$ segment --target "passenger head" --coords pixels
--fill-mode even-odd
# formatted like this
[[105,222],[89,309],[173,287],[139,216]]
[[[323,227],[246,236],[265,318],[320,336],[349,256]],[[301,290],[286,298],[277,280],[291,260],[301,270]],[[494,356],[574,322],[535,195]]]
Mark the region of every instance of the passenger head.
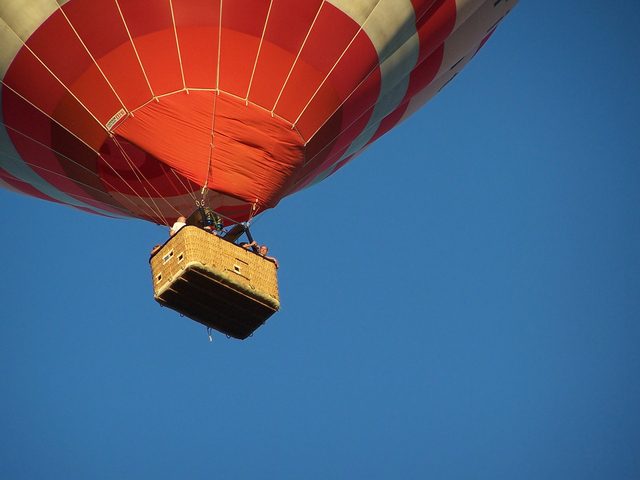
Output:
[[259,254],[262,256],[266,256],[268,252],[268,247],[265,245],[261,245],[259,248]]
[[186,217],[184,216],[180,216],[177,218],[177,222],[187,223],[186,222]]

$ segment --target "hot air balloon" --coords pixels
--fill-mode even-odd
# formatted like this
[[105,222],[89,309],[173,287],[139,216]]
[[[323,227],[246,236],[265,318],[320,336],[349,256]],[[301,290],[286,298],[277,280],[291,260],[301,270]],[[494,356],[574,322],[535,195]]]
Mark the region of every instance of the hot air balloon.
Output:
[[416,111],[447,84],[479,50],[517,1],[511,0],[5,0],[0,3],[0,118],[0,183],[2,187],[97,214],[119,217],[133,217],[167,225],[199,208],[213,210],[228,225],[248,221],[281,200],[332,175],[374,141]]

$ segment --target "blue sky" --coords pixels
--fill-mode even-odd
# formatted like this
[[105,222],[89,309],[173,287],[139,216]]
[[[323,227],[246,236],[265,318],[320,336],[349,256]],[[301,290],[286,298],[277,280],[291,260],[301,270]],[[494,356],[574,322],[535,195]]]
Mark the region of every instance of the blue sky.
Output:
[[158,306],[153,299],[147,257],[150,247],[166,237],[166,229],[142,222],[105,219],[0,190],[2,271],[0,339],[0,477],[8,479],[218,478],[339,479],[433,478],[438,479],[640,479],[640,90],[640,6],[633,2],[570,2],[520,2],[479,55],[431,103],[330,179],[283,202],[256,221],[252,232],[279,258],[282,310],[245,343],[218,336],[209,344],[204,327]]

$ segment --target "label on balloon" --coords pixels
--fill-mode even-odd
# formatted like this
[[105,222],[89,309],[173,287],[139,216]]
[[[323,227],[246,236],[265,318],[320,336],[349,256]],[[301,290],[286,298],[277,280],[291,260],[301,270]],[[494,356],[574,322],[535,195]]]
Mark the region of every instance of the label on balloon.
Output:
[[121,119],[126,116],[126,112],[124,109],[120,109],[115,115],[113,115],[106,125],[107,130],[111,130],[114,125]]

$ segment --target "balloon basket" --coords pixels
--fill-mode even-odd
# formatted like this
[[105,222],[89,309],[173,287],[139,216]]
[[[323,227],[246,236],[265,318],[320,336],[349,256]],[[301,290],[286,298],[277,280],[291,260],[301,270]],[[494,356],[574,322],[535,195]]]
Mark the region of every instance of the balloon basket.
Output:
[[155,299],[162,305],[172,309],[204,325],[234,338],[245,339],[266,321],[280,306],[277,279],[277,271],[274,263],[229,241],[194,226],[186,226],[169,239],[150,259]]

